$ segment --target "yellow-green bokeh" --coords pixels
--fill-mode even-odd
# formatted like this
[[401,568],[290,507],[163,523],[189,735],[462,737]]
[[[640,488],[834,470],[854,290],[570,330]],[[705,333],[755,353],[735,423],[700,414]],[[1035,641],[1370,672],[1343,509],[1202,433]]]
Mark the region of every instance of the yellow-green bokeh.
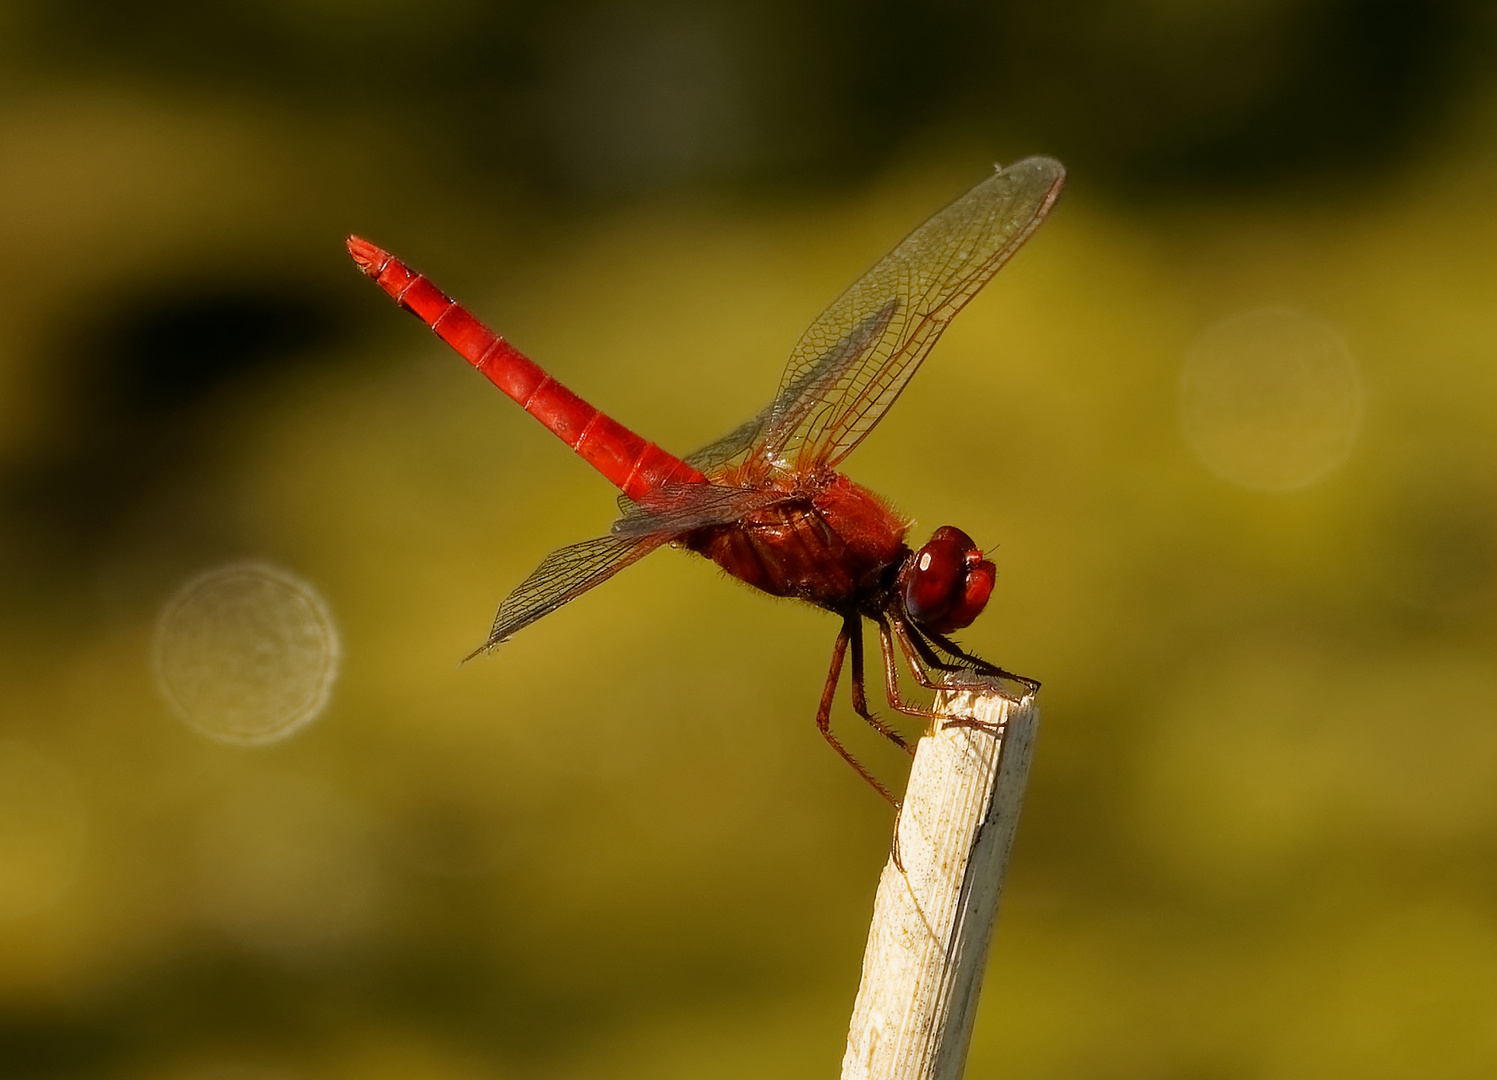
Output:
[[[87,330],[126,300],[207,276],[298,283],[341,312],[336,333],[273,369],[220,389],[158,475],[77,560],[37,556],[57,525],[19,496],[6,505],[7,612],[0,614],[0,775],[32,778],[0,796],[0,868],[29,879],[0,883],[0,1009],[7,1046],[42,1077],[707,1078],[833,1075],[891,814],[820,741],[812,720],[836,621],[750,592],[693,557],[663,551],[481,660],[459,668],[502,596],[552,548],[604,531],[614,507],[608,486],[347,267],[341,237],[358,230],[417,264],[588,399],[675,451],[710,441],[766,403],[797,334],[857,273],[989,166],[956,138],[837,194],[740,200],[677,192],[567,211],[453,180],[367,117],[327,129],[248,95],[192,98],[105,80],[36,83],[0,103],[0,234],[12,272],[0,301],[0,451],[14,476],[76,448],[110,454],[89,420]],[[997,551],[995,602],[963,639],[985,657],[1043,680],[1044,726],[973,1046],[971,1076],[1482,1077],[1497,1063],[1497,269],[1497,160],[1480,123],[1448,133],[1436,152],[1331,195],[1252,191],[1130,204],[1076,174],[1054,217],[951,329],[920,376],[846,469],[929,528],[952,522]],[[247,558],[283,568],[321,592],[342,635],[342,670],[325,713],[285,741],[255,748],[210,742],[177,719],[152,682],[151,641],[160,608],[194,574]],[[1334,329],[1358,367],[1363,411],[1345,461],[1293,491],[1262,492],[1211,471],[1181,431],[1179,379],[1193,343],[1222,319],[1287,308]],[[901,777],[900,759],[855,732],[850,738],[884,776]]]

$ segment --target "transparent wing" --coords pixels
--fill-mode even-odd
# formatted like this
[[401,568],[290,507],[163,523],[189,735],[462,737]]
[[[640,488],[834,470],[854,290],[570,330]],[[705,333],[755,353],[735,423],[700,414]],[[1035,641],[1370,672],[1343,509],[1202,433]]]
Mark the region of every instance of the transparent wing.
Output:
[[786,497],[785,492],[765,487],[744,487],[705,482],[663,485],[644,505],[620,498],[623,514],[609,530],[614,537],[632,539],[655,535],[668,539],[688,531],[710,525],[736,522],[749,512],[782,500]]
[[619,571],[661,546],[666,540],[664,536],[652,535],[624,539],[610,535],[561,548],[548,555],[538,568],[504,599],[497,613],[488,640],[464,660],[490,651],[522,629],[610,578]]
[[731,463],[754,445],[770,415],[772,405],[723,437],[693,453],[683,460],[703,473],[710,473]]
[[[700,471],[710,474],[744,459],[752,449],[763,451],[764,444],[776,441],[776,433],[783,433],[777,444],[782,445],[794,425],[819,398],[822,388],[834,386],[848,366],[856,363],[877,340],[893,313],[893,304],[870,314],[816,361],[784,386],[770,405],[725,436],[688,456],[685,461]],[[774,457],[772,452],[762,456]]]
[[952,318],[995,274],[1041,223],[1064,185],[1064,168],[1053,159],[1029,158],[997,172],[918,227],[840,297],[811,325],[793,350],[774,403],[762,415],[699,453],[716,455],[746,440],[756,458],[802,470],[818,464],[836,465],[866,436],[895,401]]

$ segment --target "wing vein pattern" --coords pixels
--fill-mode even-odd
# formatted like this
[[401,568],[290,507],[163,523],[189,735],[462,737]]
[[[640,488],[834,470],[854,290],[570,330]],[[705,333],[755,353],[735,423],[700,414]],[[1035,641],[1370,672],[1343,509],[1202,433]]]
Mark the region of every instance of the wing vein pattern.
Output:
[[759,441],[754,453],[767,463],[803,469],[824,465],[833,468],[868,434],[896,400],[952,318],[1012,256],[1050,211],[1064,181],[1064,167],[1049,158],[1030,158],[995,173],[916,229],[821,314],[793,349],[773,406],[703,454],[733,440]]
[[609,535],[567,546],[551,552],[535,570],[502,601],[487,641],[465,659],[490,651],[520,630],[600,584],[665,543],[667,538],[658,534],[625,538]]

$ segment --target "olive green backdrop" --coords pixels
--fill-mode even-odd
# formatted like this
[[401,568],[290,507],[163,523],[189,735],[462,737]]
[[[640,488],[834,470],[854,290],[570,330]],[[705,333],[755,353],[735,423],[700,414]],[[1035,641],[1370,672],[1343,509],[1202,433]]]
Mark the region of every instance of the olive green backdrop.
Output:
[[[609,487],[353,271],[341,243],[353,231],[401,253],[599,407],[678,452],[713,439],[764,405],[803,326],[896,240],[1000,161],[1046,152],[1068,163],[1072,183],[1048,224],[962,316],[849,471],[930,529],[950,521],[997,550],[999,589],[965,643],[1043,682],[1044,726],[973,1046],[970,1075],[1030,1078],[1482,1077],[1497,1071],[1497,87],[1497,28],[1486,5],[1353,0],[679,4],[243,0],[225,5],[7,0],[0,7],[0,1077],[164,1079],[831,1077],[837,1068],[891,812],[820,740],[812,722],[836,620],[751,593],[700,561],[666,550],[464,668],[499,599],[552,548],[605,530],[614,507]],[[281,743],[243,748],[209,741],[175,718],[152,679],[151,636],[167,598],[196,573],[247,558],[284,568],[321,593],[342,635],[342,670],[325,713]],[[1274,353],[1226,418],[1193,405],[1187,371],[1244,313],[1263,312],[1336,344],[1343,423],[1322,440],[1276,391]],[[1282,438],[1320,463],[1282,491],[1256,471]],[[881,775],[903,782],[898,755],[851,734]]]

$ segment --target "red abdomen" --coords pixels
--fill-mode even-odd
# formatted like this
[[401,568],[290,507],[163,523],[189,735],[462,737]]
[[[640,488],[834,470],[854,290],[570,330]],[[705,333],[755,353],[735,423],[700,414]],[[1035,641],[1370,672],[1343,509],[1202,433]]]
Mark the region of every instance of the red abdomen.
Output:
[[750,513],[737,522],[700,528],[686,535],[684,545],[719,564],[732,575],[772,595],[798,598],[838,612],[858,607],[861,600],[885,589],[909,551],[903,540],[909,524],[872,493],[840,475],[830,472],[808,491],[787,494],[787,500]]
[[479,371],[635,501],[641,501],[664,484],[703,481],[703,474],[591,406],[482,324],[473,315],[395,257],[361,238],[349,237],[348,249],[357,265],[403,307],[412,312]]

